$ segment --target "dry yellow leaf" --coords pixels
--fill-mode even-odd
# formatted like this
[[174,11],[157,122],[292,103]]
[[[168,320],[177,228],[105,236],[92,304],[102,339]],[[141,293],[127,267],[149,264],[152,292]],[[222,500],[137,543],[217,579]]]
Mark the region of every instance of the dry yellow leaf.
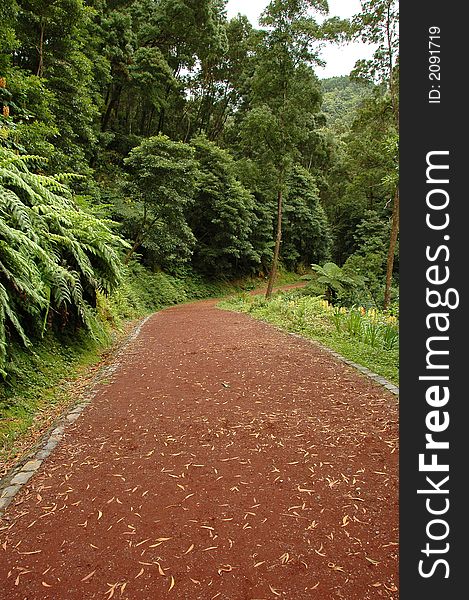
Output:
[[233,569],[234,568],[230,565],[221,565],[219,569],[218,570],[218,574],[220,575],[224,572],[231,572]]
[[84,582],[88,580],[93,576],[96,571],[96,569],[94,570],[86,576],[80,580],[82,581],[80,582]]
[[274,589],[270,584],[269,587],[273,594],[275,594],[277,596],[281,596],[281,594],[277,591],[279,590]]

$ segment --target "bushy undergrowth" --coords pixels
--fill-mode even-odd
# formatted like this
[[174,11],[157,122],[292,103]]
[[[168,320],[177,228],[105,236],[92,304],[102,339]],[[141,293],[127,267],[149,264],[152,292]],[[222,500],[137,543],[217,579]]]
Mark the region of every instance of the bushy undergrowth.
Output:
[[64,379],[73,378],[85,367],[98,361],[103,345],[83,330],[69,334],[64,334],[49,332],[31,350],[17,343],[11,355],[11,359],[8,365],[8,377],[0,386],[0,477],[3,473],[2,463],[19,454],[22,449],[15,446],[17,441],[32,428],[41,429],[50,422],[50,416],[60,409],[68,401],[63,384]]
[[261,296],[251,296],[241,294],[221,303],[219,307],[231,310],[241,311],[290,331],[318,341],[335,350],[347,358],[364,366],[397,384],[398,380],[399,342],[398,318],[395,314],[384,313],[375,309],[364,309],[363,307],[343,308],[334,307],[322,298],[302,295],[300,291],[276,294],[271,301],[267,301]]
[[[183,271],[177,275],[172,275],[162,272],[152,272],[143,267],[140,263],[134,262],[127,267],[124,276],[123,281],[116,291],[109,297],[102,295],[98,297],[98,311],[102,320],[108,323],[113,327],[119,327],[123,321],[139,317],[161,309],[165,307],[190,301],[221,297],[238,292],[246,292],[254,289],[266,282],[259,277],[245,278],[233,281],[210,280],[190,270]],[[276,282],[277,286],[285,285],[299,281],[297,274],[280,270]]]

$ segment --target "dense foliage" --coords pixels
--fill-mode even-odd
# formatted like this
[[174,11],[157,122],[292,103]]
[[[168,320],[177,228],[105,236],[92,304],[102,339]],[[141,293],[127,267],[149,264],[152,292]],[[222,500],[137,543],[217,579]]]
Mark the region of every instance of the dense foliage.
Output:
[[[142,264],[153,273],[190,274],[216,280],[268,274],[273,285],[278,263],[303,273],[314,264],[336,263],[345,279],[366,282],[334,300],[378,305],[389,304],[397,279],[399,197],[397,192],[398,52],[396,39],[397,5],[396,0],[363,0],[361,13],[349,22],[327,18],[327,0],[271,0],[256,28],[242,15],[228,21],[223,0],[6,0],[0,9],[0,146],[1,150],[0,267],[0,352],[2,364],[8,360],[6,345],[17,339],[25,342],[51,328],[75,328],[82,324],[96,332],[96,293],[110,294],[118,285],[122,265]],[[323,40],[343,41],[360,38],[378,48],[371,61],[361,61],[350,77],[319,81],[314,69],[321,63],[320,46]],[[60,172],[77,173],[79,177],[53,177]]]
[[122,243],[105,222],[80,209],[74,202],[67,187],[56,178],[32,173],[28,164],[35,161],[34,157],[19,157],[10,150],[0,149],[0,368],[2,372],[6,356],[6,344],[15,333],[25,345],[29,345],[30,334],[42,335],[47,325],[56,322],[62,326],[79,321],[96,334],[96,321],[91,307],[96,305],[96,292],[110,293],[119,283],[120,265],[117,249]]

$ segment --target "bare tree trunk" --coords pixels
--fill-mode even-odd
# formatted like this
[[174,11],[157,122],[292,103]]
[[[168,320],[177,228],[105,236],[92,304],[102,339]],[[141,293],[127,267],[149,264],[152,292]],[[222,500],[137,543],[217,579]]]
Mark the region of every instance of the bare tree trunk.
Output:
[[119,84],[112,92],[104,114],[102,117],[102,131],[106,130],[113,110],[118,104],[122,90],[123,86]]
[[142,240],[138,238],[137,238],[130,249],[129,250],[124,260],[124,265],[128,265],[133,255],[136,251],[141,245],[142,244]]
[[390,241],[387,260],[386,279],[384,301],[384,308],[386,311],[389,307],[391,298],[391,290],[392,278],[394,263],[395,249],[396,247],[399,229],[399,189],[396,189],[393,205],[391,232]]
[[38,52],[39,58],[37,73],[37,77],[43,77],[44,61],[44,39],[45,25],[41,20],[40,31],[40,36]]
[[281,185],[278,191],[277,227],[276,240],[273,259],[269,277],[268,285],[265,298],[270,300],[277,273],[281,242],[282,234],[282,224],[283,202],[283,186]]
[[[390,238],[389,242],[387,262],[384,301],[384,310],[389,309],[391,298],[391,289],[395,252],[399,231],[400,200],[399,193],[399,187],[397,187],[394,195]],[[391,14],[391,3],[389,3],[387,9],[386,32],[388,56],[389,82],[389,89],[392,105],[392,110],[397,131],[399,132],[399,111],[398,94],[396,88],[394,76],[394,55],[392,41]]]

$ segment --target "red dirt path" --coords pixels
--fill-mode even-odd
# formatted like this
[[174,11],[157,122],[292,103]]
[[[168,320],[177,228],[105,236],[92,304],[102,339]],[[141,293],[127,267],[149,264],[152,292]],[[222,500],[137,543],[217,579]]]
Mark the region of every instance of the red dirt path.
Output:
[[280,332],[247,316],[218,310],[212,300],[163,310],[148,321],[108,383],[101,385],[91,405],[67,431],[63,440],[7,510],[0,533],[0,599],[67,599],[189,600],[332,599],[361,600],[397,597],[398,552],[397,401],[390,393],[310,343]]

